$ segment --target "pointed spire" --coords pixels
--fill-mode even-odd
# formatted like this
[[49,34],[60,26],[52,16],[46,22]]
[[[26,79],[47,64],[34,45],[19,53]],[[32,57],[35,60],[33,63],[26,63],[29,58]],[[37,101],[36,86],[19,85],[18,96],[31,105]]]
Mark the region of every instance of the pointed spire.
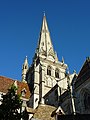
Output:
[[55,50],[55,60],[57,63],[58,59],[57,52]]
[[47,22],[45,13],[44,12],[43,20],[41,28],[41,33],[45,33],[43,34],[49,33],[48,25]]
[[24,62],[24,65],[28,67],[28,64],[27,55]]
[[28,68],[28,64],[27,55],[24,62],[24,63],[22,67],[22,81],[25,82],[26,80],[26,75]]
[[38,47],[36,51],[37,55],[42,56],[40,57],[48,58],[49,56],[53,56],[54,60],[55,58],[55,53],[53,48],[52,41],[50,36],[50,32],[49,31],[47,22],[45,12],[44,13],[44,14],[41,28],[39,40]]

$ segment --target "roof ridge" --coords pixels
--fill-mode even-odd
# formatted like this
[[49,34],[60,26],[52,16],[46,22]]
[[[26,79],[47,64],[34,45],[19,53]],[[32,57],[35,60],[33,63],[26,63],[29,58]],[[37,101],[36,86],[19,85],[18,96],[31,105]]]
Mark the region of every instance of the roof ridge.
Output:
[[[0,77],[5,78],[12,79],[10,80],[16,81],[16,79],[10,78],[6,76],[0,76]],[[18,80],[17,79],[17,81],[18,81]]]

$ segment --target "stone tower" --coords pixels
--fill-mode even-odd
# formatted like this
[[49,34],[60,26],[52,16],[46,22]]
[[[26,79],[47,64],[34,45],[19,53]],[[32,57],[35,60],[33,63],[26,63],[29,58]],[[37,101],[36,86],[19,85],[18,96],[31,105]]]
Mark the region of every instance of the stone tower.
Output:
[[65,77],[65,73],[66,73],[67,66],[64,62],[63,60],[62,62],[58,61],[58,59],[57,54],[55,52],[53,47],[52,42],[50,35],[49,28],[48,30],[48,25],[46,20],[46,16],[44,14],[41,27],[41,29],[38,44],[33,60],[32,65],[29,67],[26,78],[27,81],[30,86],[31,92],[32,94],[30,100],[30,107],[33,107],[35,109],[38,105],[40,103],[44,104],[44,98],[43,100],[44,95],[50,91],[56,84],[59,84],[62,89],[63,87],[62,91],[67,88],[67,81]]

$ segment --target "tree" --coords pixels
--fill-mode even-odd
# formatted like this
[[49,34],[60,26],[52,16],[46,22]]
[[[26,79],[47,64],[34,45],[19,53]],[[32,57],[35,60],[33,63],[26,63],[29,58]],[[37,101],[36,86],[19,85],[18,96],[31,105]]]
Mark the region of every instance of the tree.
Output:
[[1,99],[2,104],[0,106],[0,119],[3,120],[20,120],[22,116],[21,112],[19,111],[21,111],[22,101],[20,98],[22,96],[19,94],[17,94],[17,87],[13,84],[9,90],[8,88],[8,92],[4,95],[2,95],[2,101]]

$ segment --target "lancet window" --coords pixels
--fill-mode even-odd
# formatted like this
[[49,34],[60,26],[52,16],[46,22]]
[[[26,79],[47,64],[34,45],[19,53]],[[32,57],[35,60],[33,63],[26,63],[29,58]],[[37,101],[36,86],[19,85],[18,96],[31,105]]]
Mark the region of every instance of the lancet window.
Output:
[[47,69],[47,75],[50,75],[51,77],[51,66],[48,66]]
[[58,78],[59,78],[59,69],[56,68],[55,73],[55,77]]

